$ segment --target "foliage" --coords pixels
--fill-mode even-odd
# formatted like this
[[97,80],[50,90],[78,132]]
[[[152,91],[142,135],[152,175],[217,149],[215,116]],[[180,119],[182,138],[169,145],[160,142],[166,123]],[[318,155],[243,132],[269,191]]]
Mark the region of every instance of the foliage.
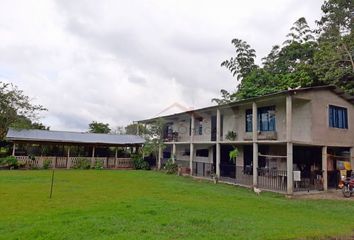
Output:
[[17,168],[18,166],[18,159],[17,161],[16,157],[12,156],[6,156],[8,157],[0,158],[0,166],[6,166],[10,168]]
[[228,131],[225,137],[226,139],[230,141],[234,141],[237,137],[237,133],[233,131]]
[[52,163],[53,162],[49,159],[45,159],[43,163],[43,169],[49,169]]
[[233,150],[229,152],[229,156],[230,162],[231,160],[234,164],[236,161],[237,156],[238,158],[239,153],[238,148],[234,146],[234,149]]
[[164,170],[165,170],[167,174],[176,174],[178,170],[178,165],[171,160],[173,159],[168,159],[164,165]]
[[44,111],[46,110],[43,106],[39,105],[34,105],[30,103],[30,98],[24,94],[22,90],[20,90],[15,86],[11,84],[5,83],[0,82],[0,140],[4,139],[8,130],[11,125],[15,126],[17,121],[22,121],[23,117],[24,118],[32,120],[37,118],[37,113],[40,111]]
[[104,166],[102,161],[96,160],[94,165],[93,168],[94,169],[99,170],[103,169]]
[[89,160],[86,158],[78,158],[74,163],[72,167],[75,169],[90,169],[91,165],[90,160]]
[[108,123],[107,124],[99,122],[93,121],[89,124],[89,132],[92,133],[110,133],[111,130]]
[[[125,127],[125,133],[127,134],[134,135],[143,135],[148,134],[148,131],[146,127],[142,124],[132,123],[134,124],[130,124]],[[138,134],[137,130],[139,126],[139,134]]]
[[155,156],[156,162],[156,167],[158,164],[158,153],[160,148],[164,150],[165,146],[163,142],[163,134],[164,122],[163,120],[159,118],[154,122],[149,125],[147,130],[147,134],[145,134],[145,139],[146,141],[142,149],[144,153],[144,155],[151,155]]
[[236,50],[236,56],[228,60],[223,61],[221,65],[226,67],[234,76],[237,75],[238,88],[233,93],[226,90],[221,90],[221,98],[213,98],[212,101],[221,104],[243,99],[255,97],[289,89],[322,85],[334,85],[341,88],[350,95],[354,95],[354,39],[353,32],[354,20],[353,16],[354,8],[354,2],[343,0],[326,0],[322,6],[323,15],[319,21],[317,21],[318,29],[312,31],[304,17],[299,18],[292,26],[286,40],[282,46],[275,45],[267,56],[261,59],[263,66],[259,66],[255,65],[255,51],[245,41],[235,38],[232,42]]
[[142,156],[140,155],[142,154],[137,154],[132,157],[134,169],[139,170],[150,170],[150,167],[148,162],[144,160]]
[[256,239],[338,239],[352,236],[354,227],[354,205],[352,201],[327,200],[290,199],[278,194],[263,192],[260,198],[249,189],[223,184],[214,185],[207,181],[196,181],[192,179],[150,171],[123,171],[110,170],[97,172],[80,170],[74,171],[55,171],[54,197],[48,202],[50,170],[40,171],[0,171],[0,205],[3,206],[0,213],[1,239],[106,239]]

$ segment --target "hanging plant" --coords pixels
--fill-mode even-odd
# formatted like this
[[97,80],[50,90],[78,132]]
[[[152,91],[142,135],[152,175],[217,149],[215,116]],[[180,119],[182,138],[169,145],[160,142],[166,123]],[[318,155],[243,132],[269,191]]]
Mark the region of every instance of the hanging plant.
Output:
[[237,146],[236,148],[235,146],[233,150],[229,152],[229,158],[231,162],[236,163],[236,158],[238,157],[239,153],[238,148],[237,150]]

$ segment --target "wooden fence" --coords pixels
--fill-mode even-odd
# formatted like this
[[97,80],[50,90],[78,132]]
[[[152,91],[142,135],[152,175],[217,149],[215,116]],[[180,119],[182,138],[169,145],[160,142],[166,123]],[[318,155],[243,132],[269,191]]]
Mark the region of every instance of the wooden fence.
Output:
[[20,167],[27,168],[43,168],[45,163],[49,163],[49,168],[71,168],[76,165],[78,161],[82,161],[83,160],[89,162],[93,167],[98,161],[102,167],[106,169],[133,169],[133,162],[131,158],[126,158],[104,157],[94,157],[96,158],[88,157],[65,157],[43,156],[31,158],[28,156],[16,156]]

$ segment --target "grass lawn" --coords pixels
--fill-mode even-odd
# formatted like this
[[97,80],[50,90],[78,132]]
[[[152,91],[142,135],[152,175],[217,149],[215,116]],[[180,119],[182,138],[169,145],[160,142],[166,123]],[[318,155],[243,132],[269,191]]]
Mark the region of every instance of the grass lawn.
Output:
[[321,239],[329,236],[354,235],[354,205],[352,201],[308,200],[285,199],[282,195],[263,193],[258,197],[249,190],[227,185],[194,180],[190,178],[179,177],[151,171],[67,170],[56,170],[53,199],[48,199],[51,170],[32,171],[0,171],[0,239],[196,239]]

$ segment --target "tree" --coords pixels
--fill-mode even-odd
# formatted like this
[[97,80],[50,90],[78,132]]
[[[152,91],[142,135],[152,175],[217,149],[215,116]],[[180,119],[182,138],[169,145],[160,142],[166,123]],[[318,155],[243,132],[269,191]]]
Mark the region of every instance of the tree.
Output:
[[[145,126],[141,124],[134,123],[127,125],[125,128],[126,135],[127,134],[134,135],[144,135],[148,133],[148,131],[146,127],[147,126]],[[138,134],[137,130],[139,126],[139,134]]]
[[159,118],[154,123],[150,124],[146,130],[145,139],[146,141],[144,145],[143,150],[145,155],[151,155],[155,156],[156,164],[157,167],[158,165],[158,158],[159,148],[164,149],[165,147],[163,139],[164,120],[163,122],[163,120]]
[[111,129],[110,130],[109,124],[102,123],[100,122],[92,121],[89,125],[89,132],[92,133],[110,133]]
[[240,39],[233,39],[231,42],[234,46],[236,50],[236,56],[222,62],[221,65],[225,67],[230,70],[233,75],[237,77],[237,80],[241,80],[250,73],[250,72],[258,67],[255,63],[256,51],[250,47],[250,46],[247,42]]
[[326,83],[335,85],[341,88],[349,94],[354,95],[354,35],[353,31],[354,25],[354,2],[345,0],[326,0],[321,8],[324,14],[317,23],[319,27],[317,31],[319,34],[318,43],[319,41],[319,46],[314,58],[316,74]]
[[20,125],[20,122],[26,121],[32,124],[32,120],[36,120],[38,117],[38,112],[47,110],[41,105],[35,105],[30,102],[30,98],[24,94],[22,90],[20,90],[12,84],[4,83],[0,82],[0,140],[4,139],[9,127]]

